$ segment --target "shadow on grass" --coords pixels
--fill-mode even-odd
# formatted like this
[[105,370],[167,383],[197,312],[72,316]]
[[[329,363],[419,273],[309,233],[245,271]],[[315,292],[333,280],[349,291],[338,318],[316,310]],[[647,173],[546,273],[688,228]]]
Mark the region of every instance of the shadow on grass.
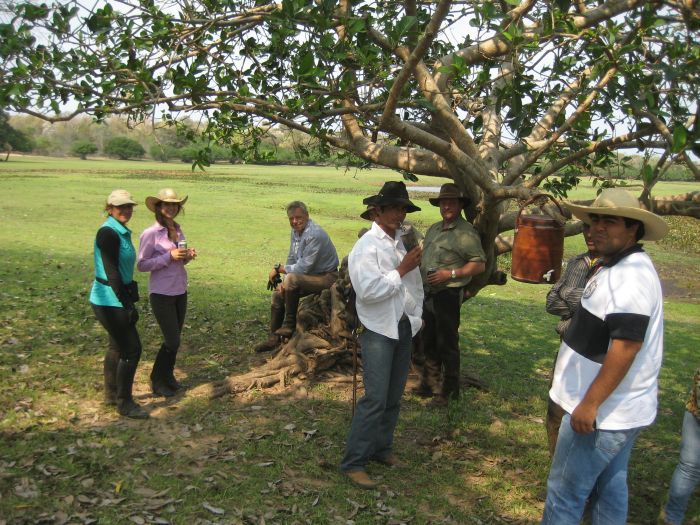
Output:
[[[380,480],[380,491],[363,492],[352,487],[336,472],[350,420],[349,388],[305,384],[280,392],[257,392],[214,400],[183,396],[168,400],[149,398],[147,377],[160,334],[148,308],[143,306],[140,327],[145,353],[139,369],[137,395],[154,410],[154,417],[147,422],[125,421],[101,405],[101,364],[107,336],[94,319],[87,301],[91,269],[84,260],[57,260],[10,247],[0,268],[0,380],[6,386],[1,393],[0,516],[14,524],[72,517],[73,521],[109,523],[174,521],[237,523],[329,523],[340,518],[358,523],[395,522],[428,523],[536,523],[540,515],[549,461],[543,424],[547,386],[558,341],[553,329],[556,319],[544,313],[542,304],[481,295],[464,305],[461,332],[464,371],[488,383],[489,391],[465,390],[460,401],[443,410],[429,409],[424,402],[407,394],[396,436],[396,450],[406,464],[395,470],[371,464],[369,472]],[[250,348],[266,331],[268,308],[266,296],[243,284],[193,284],[184,347],[178,361],[178,375],[189,388],[247,370],[261,360]],[[677,458],[678,434],[692,366],[700,341],[692,314],[698,311],[688,307],[667,319],[667,352],[661,377],[661,408],[657,423],[641,435],[630,467],[630,522],[653,524]],[[698,514],[697,500],[688,512]]]

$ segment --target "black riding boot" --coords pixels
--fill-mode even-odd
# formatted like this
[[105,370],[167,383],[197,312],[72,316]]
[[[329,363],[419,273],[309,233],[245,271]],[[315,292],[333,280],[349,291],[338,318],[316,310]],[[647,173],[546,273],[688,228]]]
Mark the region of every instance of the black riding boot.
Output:
[[171,397],[175,395],[175,391],[169,386],[168,382],[170,359],[170,354],[164,344],[161,346],[154,362],[152,371],[150,376],[153,394],[156,395],[161,395],[165,397]]
[[177,352],[167,352],[166,356],[167,358],[165,370],[165,381],[168,387],[172,390],[176,392],[182,388],[182,386],[177,380],[174,375],[174,369],[176,361],[177,356]]
[[118,364],[117,369],[117,408],[120,415],[137,419],[146,419],[150,415],[144,409],[133,400],[132,391],[134,378],[138,362],[131,362],[121,359]]
[[110,346],[105,356],[103,367],[104,381],[104,401],[106,406],[117,406],[117,369],[119,361],[119,352],[110,345]]

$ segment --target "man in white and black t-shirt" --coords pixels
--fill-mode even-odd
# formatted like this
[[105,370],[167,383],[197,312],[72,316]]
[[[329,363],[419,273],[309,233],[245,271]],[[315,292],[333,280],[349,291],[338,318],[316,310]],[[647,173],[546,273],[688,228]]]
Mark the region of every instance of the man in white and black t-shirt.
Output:
[[657,379],[661,364],[663,345],[663,312],[660,282],[651,260],[639,244],[639,240],[658,240],[668,232],[668,225],[659,217],[643,209],[633,195],[623,189],[605,189],[590,207],[566,204],[575,216],[590,225],[596,250],[605,261],[588,281],[578,308],[562,341],[549,396],[568,413],[563,418],[547,484],[547,495],[542,523],[556,525],[579,524],[589,497],[593,524],[625,525],[627,513],[627,465],[634,442],[640,431],[654,421],[657,408]]

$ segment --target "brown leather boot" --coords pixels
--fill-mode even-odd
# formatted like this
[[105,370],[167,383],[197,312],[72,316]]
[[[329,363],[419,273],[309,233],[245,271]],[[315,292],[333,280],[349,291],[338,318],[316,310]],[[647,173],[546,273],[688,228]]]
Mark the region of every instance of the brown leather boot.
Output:
[[345,475],[356,485],[361,488],[366,489],[372,489],[376,487],[377,483],[370,478],[367,473],[363,469],[358,471],[351,471],[345,472]]
[[299,302],[300,297],[298,291],[291,291],[287,289],[284,294],[285,302],[285,312],[284,321],[281,327],[273,332],[277,335],[281,337],[287,338],[291,337],[296,329],[296,319]]
[[279,336],[275,335],[275,331],[279,329],[282,325],[284,317],[284,310],[274,304],[271,307],[270,333],[267,339],[254,347],[255,353],[260,353],[274,350],[279,345],[280,341]]

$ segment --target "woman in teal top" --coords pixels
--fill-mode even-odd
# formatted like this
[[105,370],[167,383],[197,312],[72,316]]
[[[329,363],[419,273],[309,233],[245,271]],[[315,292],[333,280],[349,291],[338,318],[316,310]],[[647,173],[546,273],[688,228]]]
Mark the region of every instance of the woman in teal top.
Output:
[[90,296],[90,302],[97,318],[109,334],[109,344],[104,363],[105,403],[109,405],[116,405],[119,414],[128,417],[142,419],[148,417],[148,413],[133,400],[132,393],[133,381],[142,350],[140,339],[136,326],[138,315],[135,304],[138,299],[137,285],[133,280],[134,265],[136,254],[131,238],[131,231],[126,226],[132,215],[135,203],[127,190],[115,190],[108,196],[105,210],[109,216],[97,232],[94,247],[95,278]]

